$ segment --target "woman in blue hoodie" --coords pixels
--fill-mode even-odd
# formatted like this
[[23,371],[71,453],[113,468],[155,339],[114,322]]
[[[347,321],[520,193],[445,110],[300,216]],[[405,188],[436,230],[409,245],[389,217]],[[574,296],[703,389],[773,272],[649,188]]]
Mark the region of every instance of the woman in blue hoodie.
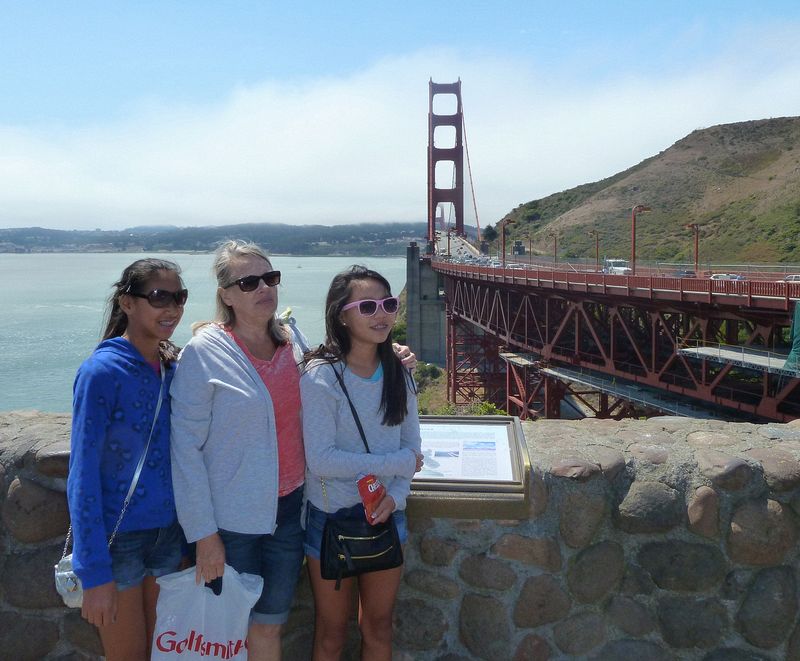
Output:
[[[146,659],[150,654],[158,589],[155,578],[179,569],[183,536],[177,521],[172,487],[169,444],[170,428],[170,406],[168,394],[177,350],[169,340],[181,319],[188,294],[182,283],[178,265],[161,259],[141,259],[126,267],[109,301],[107,322],[101,342],[79,369],[74,383],[71,451],[67,491],[72,528],[74,569],[84,588],[82,616],[98,628],[107,659]],[[147,453],[127,509],[123,505],[146,447]]]

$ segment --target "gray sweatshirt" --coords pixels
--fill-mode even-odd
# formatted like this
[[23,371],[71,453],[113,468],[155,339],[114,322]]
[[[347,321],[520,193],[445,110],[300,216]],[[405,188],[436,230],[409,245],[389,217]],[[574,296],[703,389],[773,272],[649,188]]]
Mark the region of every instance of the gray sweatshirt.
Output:
[[[190,543],[223,529],[247,534],[271,534],[275,531],[278,499],[278,453],[274,411],[270,395],[257,371],[235,341],[215,324],[201,329],[182,350],[171,389],[171,445],[172,473],[178,519]],[[306,343],[299,331],[290,326],[293,337],[292,348],[299,363]]]
[[[303,410],[303,428],[306,457],[306,499],[323,511],[331,512],[360,503],[356,480],[358,475],[372,473],[377,475],[395,501],[397,509],[404,509],[416,466],[416,454],[420,449],[421,443],[416,394],[408,387],[408,414],[399,426],[386,426],[381,423],[383,415],[379,410],[384,379],[373,381],[356,376],[350,370],[344,369],[344,381],[364,429],[371,452],[367,454],[346,398],[329,364],[316,360],[310,363],[300,381]],[[344,363],[337,363],[335,367],[341,372]]]

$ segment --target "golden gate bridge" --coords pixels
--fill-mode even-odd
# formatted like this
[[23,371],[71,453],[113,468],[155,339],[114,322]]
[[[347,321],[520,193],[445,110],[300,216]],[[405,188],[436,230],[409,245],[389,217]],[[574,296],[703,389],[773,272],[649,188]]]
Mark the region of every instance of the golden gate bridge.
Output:
[[[428,229],[426,246],[408,248],[408,341],[422,359],[447,364],[448,400],[458,405],[487,400],[522,418],[559,417],[570,407],[579,415],[610,417],[669,414],[735,419],[787,421],[800,416],[800,373],[791,350],[793,317],[800,294],[800,283],[775,281],[769,277],[732,280],[674,277],[650,268],[628,269],[626,274],[602,272],[599,263],[561,263],[507,262],[504,244],[500,260],[480,259],[480,252],[466,238],[464,223],[464,166],[465,144],[461,82],[441,84],[430,81],[428,136]],[[436,114],[434,99],[439,95],[451,96],[451,112]],[[449,182],[437,175],[443,162],[453,169]],[[646,206],[633,204],[632,215],[647,212]],[[453,219],[450,225],[443,224],[446,215]],[[506,230],[501,226],[501,244]]]

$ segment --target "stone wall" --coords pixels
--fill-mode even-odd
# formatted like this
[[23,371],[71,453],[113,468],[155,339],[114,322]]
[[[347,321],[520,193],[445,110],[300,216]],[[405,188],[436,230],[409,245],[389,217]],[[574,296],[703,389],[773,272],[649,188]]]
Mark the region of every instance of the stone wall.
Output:
[[[530,514],[526,520],[470,520],[426,517],[424,506],[411,504],[411,535],[406,551],[406,570],[396,609],[396,659],[449,660],[466,659],[602,659],[615,660],[702,659],[708,661],[800,659],[800,626],[798,619],[800,480],[800,425],[753,425],[663,417],[644,421],[541,421],[523,425],[534,470]],[[62,607],[52,584],[52,564],[59,558],[68,522],[64,491],[68,454],[69,416],[29,413],[0,414],[0,549],[0,657],[13,659],[94,659],[101,652],[95,632],[75,612]],[[285,638],[285,659],[309,658],[313,608],[307,581],[303,579]],[[356,658],[357,638],[355,627],[346,658]]]

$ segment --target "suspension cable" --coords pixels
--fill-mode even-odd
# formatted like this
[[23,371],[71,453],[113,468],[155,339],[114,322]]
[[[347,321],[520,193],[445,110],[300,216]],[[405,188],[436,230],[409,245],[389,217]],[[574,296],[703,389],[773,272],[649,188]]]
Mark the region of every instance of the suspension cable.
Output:
[[481,237],[481,233],[474,185],[471,168],[468,146],[466,128],[466,124],[463,107],[463,97],[462,100],[462,127],[464,139],[464,144],[467,161],[468,172],[470,185],[470,189],[473,203],[473,207],[475,215],[477,235],[477,241],[480,245]]

